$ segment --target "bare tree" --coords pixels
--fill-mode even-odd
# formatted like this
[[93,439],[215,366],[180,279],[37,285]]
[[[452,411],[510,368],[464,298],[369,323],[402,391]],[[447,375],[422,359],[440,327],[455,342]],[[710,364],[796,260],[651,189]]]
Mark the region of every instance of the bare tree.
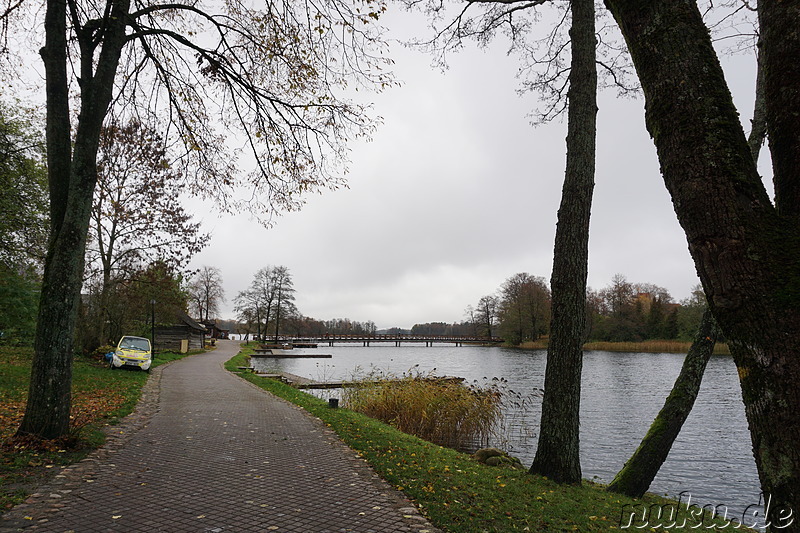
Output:
[[[391,84],[377,20],[385,9],[382,0],[325,0],[307,2],[281,0],[256,9],[238,0],[221,3],[181,2],[158,4],[136,0],[108,0],[89,4],[66,0],[46,0],[43,26],[31,21],[38,13],[40,5],[8,0],[2,12],[3,43],[27,27],[44,31],[44,44],[40,52],[44,64],[47,123],[46,137],[50,199],[50,243],[45,265],[28,403],[18,434],[52,438],[67,434],[69,427],[73,341],[93,195],[97,180],[97,153],[102,126],[111,110],[121,121],[130,116],[161,132],[171,151],[173,165],[187,168],[187,190],[216,199],[221,210],[249,209],[267,223],[276,212],[300,208],[302,193],[341,186],[340,161],[346,161],[345,139],[369,134],[373,124],[362,108],[340,97],[347,83],[380,88]],[[249,151],[255,164],[250,174],[238,173],[237,156],[241,148]],[[16,25],[28,6],[31,17]]]
[[221,272],[219,268],[204,265],[194,277],[190,287],[190,295],[191,303],[197,313],[199,320],[206,321],[216,317],[221,303],[225,301],[224,291]]
[[274,335],[277,342],[281,319],[297,315],[297,310],[293,303],[295,298],[293,284],[289,270],[284,266],[269,266],[260,269],[256,272],[249,288],[239,293],[235,299],[236,309],[241,320],[251,322],[255,320],[259,338],[267,337],[270,324],[274,324]]
[[297,309],[294,303],[295,298],[292,278],[287,267],[283,266],[278,266],[273,269],[273,285],[276,299],[275,304],[275,329],[274,336],[276,343],[279,339],[281,319],[290,317],[297,314]]
[[[509,53],[518,57],[520,62],[519,77],[521,81],[519,93],[538,92],[540,104],[532,113],[533,124],[544,124],[563,115],[567,111],[572,56],[570,31],[571,25],[570,0],[481,0],[448,2],[444,0],[403,0],[408,7],[421,9],[428,15],[434,27],[433,37],[416,40],[413,44],[434,54],[438,65],[446,67],[448,55],[461,49],[470,41],[475,42],[481,47],[488,47],[498,35],[505,37]],[[629,56],[616,26],[606,11],[596,12],[595,39],[595,55],[598,89],[611,88],[621,94],[634,94],[638,92],[638,85]]]
[[261,338],[261,316],[262,310],[258,292],[251,288],[239,293],[234,299],[235,309],[237,313],[237,319],[246,326],[246,333],[249,335],[253,330],[253,326],[255,326],[256,338]]
[[[554,264],[551,285],[553,302],[542,423],[537,453],[531,471],[565,482],[579,482],[581,477],[578,450],[580,389],[582,350],[585,328],[586,282],[588,271],[588,234],[594,182],[596,125],[598,79],[597,64],[601,65],[606,78],[623,91],[633,90],[626,83],[625,55],[609,36],[608,26],[602,26],[597,30],[594,0],[572,0],[566,3],[547,0],[483,0],[464,4],[460,12],[426,44],[439,54],[443,63],[445,51],[461,47],[463,39],[472,38],[484,46],[501,30],[510,39],[511,51],[521,52],[522,62],[523,90],[536,90],[544,96],[545,108],[537,111],[537,122],[546,122],[568,111],[567,165],[554,252]],[[562,8],[568,4],[570,9],[555,9],[554,22],[544,38],[531,39],[532,28],[541,16],[540,6],[548,5]],[[443,17],[444,2],[435,0],[419,2],[411,0],[410,5],[423,4],[434,17]],[[484,8],[476,17],[466,14],[476,4]]]
[[470,332],[471,336],[478,336],[478,330],[479,326],[476,308],[469,304],[464,311],[464,315],[467,319],[467,323],[469,324]]
[[475,323],[479,333],[485,336],[491,337],[495,335],[499,319],[500,299],[495,295],[488,295],[481,297],[474,312]]

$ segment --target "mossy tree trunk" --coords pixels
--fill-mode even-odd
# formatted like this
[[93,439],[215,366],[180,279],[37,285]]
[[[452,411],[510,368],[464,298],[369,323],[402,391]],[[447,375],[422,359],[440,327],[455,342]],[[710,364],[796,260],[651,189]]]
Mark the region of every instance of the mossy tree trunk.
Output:
[[669,454],[670,450],[693,406],[699,391],[706,366],[713,352],[716,341],[715,324],[711,311],[706,308],[697,335],[685,359],[678,377],[663,407],[654,420],[638,448],[609,485],[608,490],[637,498],[642,496],[648,489]]
[[[639,498],[646,492],[666,459],[673,444],[692,409],[701,385],[706,366],[713,352],[717,338],[717,326],[712,313],[707,307],[703,313],[697,334],[687,355],[671,392],[638,448],[609,485],[608,490]],[[760,53],[758,55],[756,90],[752,128],[748,138],[748,143],[754,162],[758,160],[766,133],[766,117],[764,107],[763,66]]]
[[584,331],[586,318],[585,307],[588,260],[589,223],[594,183],[596,139],[597,91],[595,17],[594,0],[571,0],[572,22],[570,33],[572,48],[572,59],[568,97],[568,125],[566,170],[555,240],[553,272],[551,279],[552,301],[551,331],[548,350],[540,432],[537,449],[530,471],[563,483],[579,483],[582,477],[579,454],[579,418]]
[[[646,96],[646,123],[656,146],[664,178],[711,308],[729,344],[738,370],[762,491],[772,499],[768,520],[783,531],[800,531],[800,447],[800,331],[800,232],[797,227],[800,203],[800,64],[800,3],[796,0],[758,2],[768,131],[776,195],[774,206],[759,176],[711,40],[696,3],[667,0],[606,0],[624,34]],[[786,509],[795,511],[793,523],[787,524]]]

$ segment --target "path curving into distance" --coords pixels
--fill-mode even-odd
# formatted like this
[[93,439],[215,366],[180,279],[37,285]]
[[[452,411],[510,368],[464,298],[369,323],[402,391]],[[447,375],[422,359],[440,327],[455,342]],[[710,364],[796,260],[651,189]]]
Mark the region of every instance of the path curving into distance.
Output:
[[238,352],[238,342],[220,341],[216,350],[194,356],[154,369],[135,412],[114,428],[107,444],[88,458],[63,470],[56,479],[0,519],[0,531],[92,532],[289,532],[298,533],[435,531],[400,494],[378,477],[371,468],[316,418],[224,370],[222,364]]

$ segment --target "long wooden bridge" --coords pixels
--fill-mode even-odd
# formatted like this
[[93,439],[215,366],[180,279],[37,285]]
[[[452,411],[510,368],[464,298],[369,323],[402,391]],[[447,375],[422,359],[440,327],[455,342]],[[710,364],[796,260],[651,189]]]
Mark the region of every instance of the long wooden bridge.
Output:
[[411,343],[423,343],[427,346],[440,343],[449,343],[457,346],[470,345],[497,345],[503,343],[505,339],[495,336],[489,337],[481,336],[420,335],[402,334],[360,334],[352,335],[330,334],[298,337],[286,336],[279,337],[279,341],[298,347],[303,345],[322,344],[327,343],[328,347],[338,343],[361,344],[366,347],[374,343],[392,343],[396,346]]

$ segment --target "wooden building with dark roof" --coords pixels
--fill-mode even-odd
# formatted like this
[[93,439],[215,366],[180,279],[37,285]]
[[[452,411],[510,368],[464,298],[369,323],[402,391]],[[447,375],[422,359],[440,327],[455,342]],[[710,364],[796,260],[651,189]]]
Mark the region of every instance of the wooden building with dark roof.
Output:
[[174,323],[169,325],[156,325],[154,333],[154,348],[156,352],[170,351],[183,353],[194,350],[202,350],[207,332],[206,328],[183,312],[177,312]]

